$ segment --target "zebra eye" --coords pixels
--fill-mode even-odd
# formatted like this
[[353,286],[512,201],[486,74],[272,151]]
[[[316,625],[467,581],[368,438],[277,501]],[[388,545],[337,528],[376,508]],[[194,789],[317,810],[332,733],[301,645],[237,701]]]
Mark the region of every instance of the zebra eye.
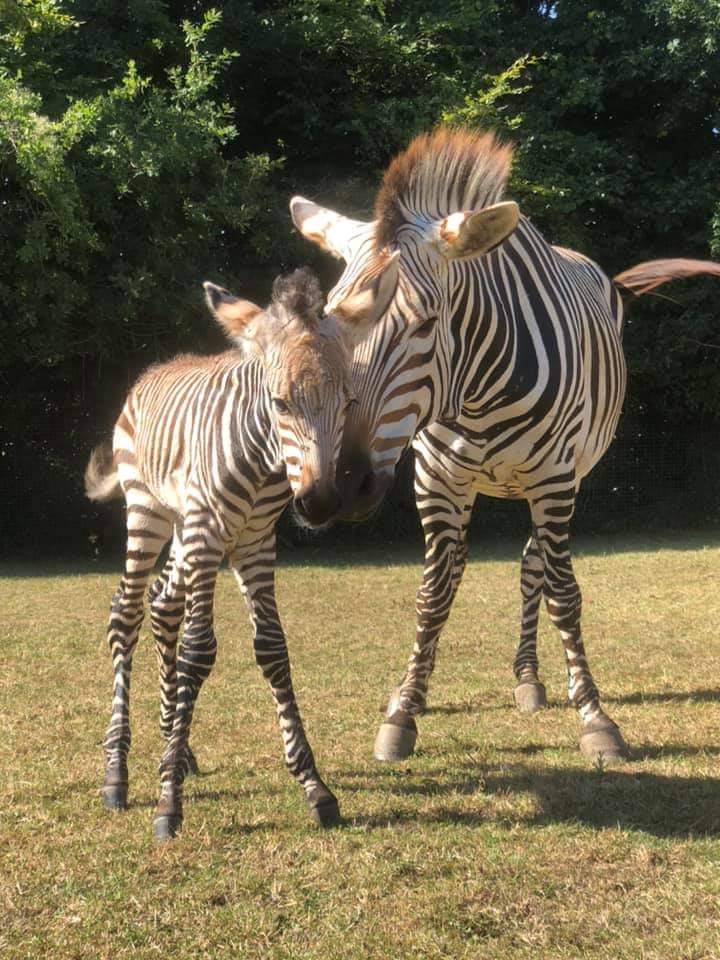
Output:
[[288,406],[285,401],[278,397],[272,399],[273,405],[276,411],[281,414],[285,414],[289,412]]
[[358,402],[357,398],[351,398],[347,401],[346,405],[345,410],[348,411],[358,404]]

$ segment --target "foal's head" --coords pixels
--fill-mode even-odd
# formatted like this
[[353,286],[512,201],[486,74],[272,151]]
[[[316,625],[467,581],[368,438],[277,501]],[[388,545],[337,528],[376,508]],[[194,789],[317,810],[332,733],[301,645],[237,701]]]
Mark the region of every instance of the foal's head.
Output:
[[264,310],[253,303],[238,298],[211,283],[205,283],[207,303],[228,336],[249,355],[258,357],[264,370],[273,418],[299,519],[310,526],[322,526],[336,513],[340,504],[335,477],[347,407],[355,401],[349,371],[352,332],[340,318],[322,315],[323,297],[317,278],[306,267],[275,279],[270,305]]

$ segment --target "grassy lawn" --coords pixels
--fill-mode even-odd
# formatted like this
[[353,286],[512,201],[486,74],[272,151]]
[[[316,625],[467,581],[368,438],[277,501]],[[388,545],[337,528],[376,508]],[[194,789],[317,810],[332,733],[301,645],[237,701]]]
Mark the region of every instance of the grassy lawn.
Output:
[[61,567],[0,566],[0,958],[89,958],[379,958],[579,958],[716,960],[720,955],[720,544],[695,536],[649,543],[612,539],[581,542],[576,565],[584,596],[584,632],[596,681],[633,751],[632,761],[607,771],[589,769],[577,750],[577,719],[566,705],[560,641],[542,617],[539,654],[552,708],[528,719],[514,712],[511,669],[519,612],[519,543],[498,556],[475,550],[443,639],[415,757],[397,768],[378,765],[371,757],[381,700],[402,671],[410,647],[420,552],[393,548],[361,553],[308,549],[280,568],[278,589],[301,707],[321,771],[339,798],[345,826],[321,833],[309,822],[299,790],[284,769],[271,699],[253,662],[244,603],[228,572],[221,574],[217,603],[218,663],[199,700],[192,741],[203,773],[187,783],[184,831],[174,843],[156,846],[150,833],[160,751],[154,653],[145,629],[135,658],[130,810],[115,816],[101,807],[102,739],[110,708],[110,667],[103,626],[118,572],[101,566],[73,574]]

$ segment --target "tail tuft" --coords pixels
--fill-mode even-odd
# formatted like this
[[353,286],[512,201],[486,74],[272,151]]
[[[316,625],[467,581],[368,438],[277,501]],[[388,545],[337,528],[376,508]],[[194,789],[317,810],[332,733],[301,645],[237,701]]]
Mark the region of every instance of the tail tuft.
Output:
[[109,440],[93,449],[84,474],[84,483],[86,496],[92,501],[104,501],[121,496],[121,490],[116,467],[114,461],[112,445]]
[[720,263],[690,259],[675,258],[657,260],[641,263],[613,277],[615,283],[640,296],[671,280],[685,278],[701,274],[720,276]]

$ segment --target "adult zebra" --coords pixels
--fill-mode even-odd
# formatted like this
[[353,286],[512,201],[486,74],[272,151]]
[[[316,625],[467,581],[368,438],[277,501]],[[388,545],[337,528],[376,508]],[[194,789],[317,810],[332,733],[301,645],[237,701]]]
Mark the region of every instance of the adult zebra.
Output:
[[[310,526],[323,525],[339,506],[335,478],[346,408],[355,399],[349,377],[349,351],[354,333],[332,316],[321,317],[322,293],[315,277],[304,270],[276,280],[271,304],[266,311],[206,282],[207,304],[237,348],[213,357],[182,357],[149,369],[131,390],[114,431],[114,453],[101,446],[93,453],[86,472],[86,492],[91,499],[107,499],[122,490],[127,503],[127,548],[124,573],[111,607],[107,634],[114,665],[113,711],[104,743],[106,758],[103,798],[109,808],[125,808],[128,794],[129,690],[133,653],[143,615],[143,591],[163,546],[174,537],[169,562],[150,591],[152,627],[157,647],[162,692],[161,729],[168,743],[160,764],[161,792],[154,820],[155,836],[163,840],[176,834],[182,820],[182,788],[186,771],[195,764],[188,740],[196,697],[214,662],[213,599],[218,567],[226,554],[247,601],[253,625],[255,657],[274,695],[288,768],[302,787],[312,817],[323,826],[339,819],[337,802],[318,774],[293,692],[288,654],[274,599],[275,523],[293,491],[297,515]],[[176,642],[184,614],[186,622],[178,651]]]
[[[413,752],[417,731],[415,718],[424,708],[439,635],[446,620],[466,563],[466,530],[476,493],[528,500],[532,525],[521,568],[522,635],[515,664],[518,705],[533,708],[542,700],[535,641],[541,595],[562,638],[568,673],[568,694],[581,719],[580,746],[589,759],[623,757],[628,749],[616,725],[602,709],[581,639],[581,597],[570,560],[569,527],[580,482],[608,447],[616,427],[625,391],[625,367],[621,344],[623,306],[617,283],[640,292],[675,276],[720,272],[719,265],[697,261],[659,261],[635,267],[611,281],[595,263],[578,253],[550,245],[512,201],[502,201],[512,152],[489,135],[442,128],[416,138],[388,167],[377,197],[373,223],[352,220],[297,196],[290,202],[294,223],[304,235],[347,264],[325,308],[352,321],[382,318],[370,339],[355,351],[353,376],[361,402],[348,421],[339,470],[346,518],[360,519],[373,510],[389,486],[400,455],[412,440],[416,455],[415,491],[426,544],[423,578],[417,597],[417,635],[405,677],[391,699],[374,748],[378,759],[399,759]],[[376,472],[376,483],[367,483],[369,466]]]

